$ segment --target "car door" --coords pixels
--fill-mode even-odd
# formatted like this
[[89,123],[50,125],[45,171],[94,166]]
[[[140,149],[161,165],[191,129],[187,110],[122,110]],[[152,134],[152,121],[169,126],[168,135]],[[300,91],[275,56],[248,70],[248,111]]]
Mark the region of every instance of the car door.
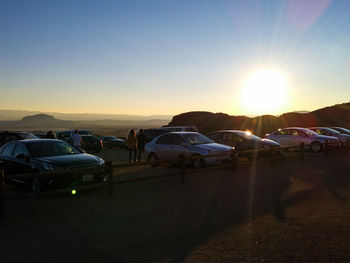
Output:
[[291,129],[282,129],[281,132],[280,141],[278,142],[282,145],[280,146],[293,146],[294,142],[293,141],[293,130]]
[[16,162],[14,162],[13,157],[12,155],[16,145],[16,142],[14,142],[6,145],[2,150],[0,154],[0,161],[1,159],[0,165],[5,174],[5,176],[8,175],[16,174],[18,169],[16,166]]
[[171,156],[171,134],[165,134],[157,139],[154,146],[155,150],[155,152],[160,160],[162,161],[166,160],[170,160]]
[[14,150],[12,154],[12,163],[13,161],[15,168],[16,166],[16,174],[28,173],[33,171],[32,167],[31,169],[30,156],[29,152],[26,147],[23,143],[17,143]]
[[187,143],[183,137],[177,134],[171,134],[170,139],[171,137],[171,151],[169,155],[170,155],[169,157],[173,160],[178,159],[181,155],[185,156],[189,156],[190,155],[189,152],[188,144]]
[[301,144],[299,143],[304,143],[306,146],[308,143],[308,137],[306,133],[301,130],[293,130],[292,133],[292,145],[290,146],[297,146]]

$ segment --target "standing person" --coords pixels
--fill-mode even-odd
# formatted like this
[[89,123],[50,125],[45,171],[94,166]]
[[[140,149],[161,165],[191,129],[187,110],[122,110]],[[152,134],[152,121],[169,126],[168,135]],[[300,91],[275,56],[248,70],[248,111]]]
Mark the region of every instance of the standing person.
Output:
[[74,132],[74,134],[72,136],[73,146],[79,149],[81,149],[82,141],[82,139],[79,133],[78,132],[77,128]]
[[140,129],[138,134],[137,137],[137,143],[138,157],[138,161],[141,161],[141,155],[144,151],[145,150],[145,146],[147,138],[145,134],[144,135],[144,130],[142,129]]
[[48,133],[47,131],[46,138],[55,139],[56,139],[56,138],[53,132],[50,130]]
[[134,129],[130,130],[127,140],[127,144],[129,151],[129,163],[131,163],[132,159],[132,152],[134,156],[133,161],[136,162],[136,152],[137,140]]
[[62,133],[60,133],[58,137],[59,140],[65,141],[64,134]]

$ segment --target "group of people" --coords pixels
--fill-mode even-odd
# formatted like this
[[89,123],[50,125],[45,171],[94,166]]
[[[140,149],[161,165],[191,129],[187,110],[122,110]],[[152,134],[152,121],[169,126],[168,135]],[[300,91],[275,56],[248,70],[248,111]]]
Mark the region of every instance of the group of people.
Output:
[[147,138],[145,134],[143,129],[140,129],[136,136],[134,129],[133,131],[133,128],[129,133],[127,140],[127,144],[129,151],[129,160],[130,164],[132,162],[141,161],[141,156],[145,149],[145,146]]

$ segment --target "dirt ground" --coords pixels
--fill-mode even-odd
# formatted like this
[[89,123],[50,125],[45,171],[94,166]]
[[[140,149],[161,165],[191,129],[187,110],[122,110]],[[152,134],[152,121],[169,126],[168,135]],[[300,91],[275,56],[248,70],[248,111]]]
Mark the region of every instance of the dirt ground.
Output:
[[[259,161],[240,165],[235,173],[230,170],[194,173],[186,176],[185,184],[181,183],[179,176],[124,184],[114,185],[114,198],[108,198],[104,187],[79,192],[75,195],[64,194],[62,195],[5,202],[5,217],[0,223],[0,242],[1,262],[350,262],[350,187],[350,155],[342,154],[333,154],[327,157],[322,154],[307,154],[303,163],[297,157],[280,161],[273,166],[267,161]],[[157,168],[141,167],[116,171],[115,180],[180,170],[175,166]],[[125,152],[107,151],[100,154],[106,157],[116,156],[117,161],[125,157]]]

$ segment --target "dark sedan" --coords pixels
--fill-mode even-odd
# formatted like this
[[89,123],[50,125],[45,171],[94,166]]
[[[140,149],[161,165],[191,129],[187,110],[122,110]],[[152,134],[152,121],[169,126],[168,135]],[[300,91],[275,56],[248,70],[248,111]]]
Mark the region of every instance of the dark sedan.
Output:
[[350,135],[350,130],[342,127],[330,127],[333,129],[343,134],[345,134]]
[[97,153],[101,151],[103,147],[103,143],[102,140],[94,136],[90,135],[81,135],[82,141],[83,141],[82,146],[82,148],[86,151],[92,151],[97,152]]
[[266,151],[262,150],[257,153],[257,158],[262,157],[268,157],[270,153],[270,148],[277,148],[279,153],[280,144],[274,141],[267,139],[262,139],[248,131],[234,130],[219,130],[221,131],[216,131],[206,135],[215,142],[218,143],[234,147],[237,151],[239,156],[249,158],[247,159],[251,159],[255,156],[251,153],[244,152],[245,150],[262,149],[266,149]]
[[19,140],[34,139],[38,139],[38,137],[32,134],[33,133],[14,131],[0,131],[0,146],[1,146],[11,141]]
[[[16,174],[42,172],[55,171],[61,171],[78,168],[99,167],[103,166],[104,160],[96,156],[84,153],[73,147],[67,143],[60,140],[50,139],[39,139],[35,140],[26,140],[14,141],[6,144],[0,148],[0,169],[5,171],[5,177],[5,181],[12,182],[6,178],[7,176]],[[100,182],[105,180],[104,171],[88,174],[75,174],[69,177],[66,176],[46,177],[35,178],[31,180],[16,180],[15,182],[19,183],[30,184],[34,192],[39,192],[44,189],[51,188],[74,186],[87,183]]]
[[118,138],[114,136],[104,136],[100,138],[102,141],[104,146],[105,146],[111,149],[112,148],[114,147],[125,148],[125,140]]

